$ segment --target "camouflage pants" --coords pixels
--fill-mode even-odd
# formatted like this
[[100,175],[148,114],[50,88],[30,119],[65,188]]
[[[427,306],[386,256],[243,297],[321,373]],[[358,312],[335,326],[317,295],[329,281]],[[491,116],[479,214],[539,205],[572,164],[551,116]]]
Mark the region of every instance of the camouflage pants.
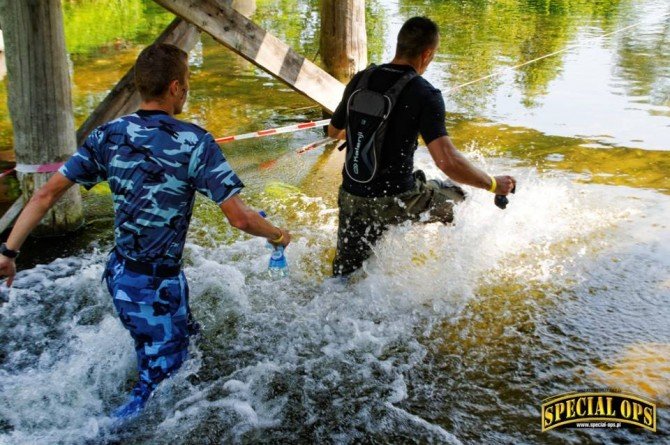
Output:
[[135,273],[124,268],[124,260],[111,253],[104,276],[109,291],[113,298],[113,302],[122,323],[134,340],[137,357],[137,367],[139,374],[139,380],[132,392],[146,395],[153,391],[159,383],[178,369],[187,357],[187,350],[189,343],[189,335],[192,329],[188,304],[188,286],[183,272],[173,277],[163,278]]
[[453,206],[466,198],[462,189],[452,183],[439,180],[427,180],[422,171],[415,171],[415,189],[393,196],[367,198],[349,194],[341,188],[338,196],[339,216],[337,251],[333,264],[333,275],[348,275],[361,267],[363,263],[372,253],[372,247],[390,225],[399,224],[406,221],[411,221],[428,223],[435,222],[451,223],[453,219]]

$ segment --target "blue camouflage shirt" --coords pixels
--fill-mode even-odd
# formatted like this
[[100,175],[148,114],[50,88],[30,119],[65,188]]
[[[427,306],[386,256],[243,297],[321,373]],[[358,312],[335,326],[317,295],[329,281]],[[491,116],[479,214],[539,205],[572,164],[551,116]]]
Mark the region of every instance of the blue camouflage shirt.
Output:
[[181,258],[195,198],[195,190],[220,204],[241,191],[243,185],[226,160],[211,134],[196,125],[180,121],[161,111],[139,111],[97,127],[78,150],[59,170],[68,179],[89,188],[107,179],[113,195],[115,215],[115,242],[120,253],[129,258],[142,261],[176,262]]

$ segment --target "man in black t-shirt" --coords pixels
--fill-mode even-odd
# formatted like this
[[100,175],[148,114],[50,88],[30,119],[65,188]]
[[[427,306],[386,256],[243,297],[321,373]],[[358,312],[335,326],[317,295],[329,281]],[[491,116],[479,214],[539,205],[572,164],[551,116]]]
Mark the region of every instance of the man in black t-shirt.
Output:
[[[487,190],[500,195],[507,195],[515,187],[515,179],[510,176],[490,176],[470,163],[454,146],[449,138],[445,125],[445,107],[441,92],[421,76],[431,62],[439,44],[439,32],[436,24],[426,17],[415,17],[408,20],[399,31],[395,57],[391,63],[374,67],[367,89],[384,93],[406,73],[413,70],[418,74],[404,87],[388,119],[384,141],[378,162],[378,172],[370,182],[362,183],[352,180],[343,168],[343,182],[338,196],[339,220],[337,251],[333,266],[333,275],[347,275],[357,270],[370,255],[374,244],[389,225],[412,221],[449,223],[453,221],[453,206],[464,199],[465,195],[461,188],[452,183],[434,179],[427,181],[422,171],[414,171],[413,159],[420,133],[437,166],[454,181]],[[328,127],[329,136],[344,140],[347,120],[347,104],[351,95],[359,86],[361,71],[349,83]]]

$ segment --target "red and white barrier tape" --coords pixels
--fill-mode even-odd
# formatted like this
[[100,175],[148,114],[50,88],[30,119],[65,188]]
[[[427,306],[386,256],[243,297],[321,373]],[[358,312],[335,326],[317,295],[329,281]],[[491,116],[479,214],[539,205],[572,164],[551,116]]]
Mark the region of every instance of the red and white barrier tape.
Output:
[[0,174],[0,178],[2,178],[10,174],[14,171],[14,168],[12,168],[10,169],[5,171],[1,173]]
[[58,171],[60,167],[65,163],[63,162],[55,162],[57,163],[37,164],[17,164],[12,168],[0,173],[0,179],[10,174],[15,171],[21,173],[52,173]]
[[22,173],[49,173],[56,172],[65,162],[54,162],[56,163],[37,164],[33,165],[29,164],[17,164],[14,168],[17,172]]
[[269,129],[243,134],[232,136],[228,136],[215,139],[216,142],[221,144],[239,140],[256,138],[279,134],[295,132],[305,130],[312,128],[322,127],[327,125],[330,123],[330,119],[323,119],[325,120],[307,122],[283,127]]
[[308,151],[318,148],[331,142],[336,140],[336,139],[328,137],[324,138],[317,141],[304,146],[296,151],[297,154],[301,154]]
[[[216,142],[221,144],[239,140],[255,138],[300,131],[325,126],[330,123],[330,119],[307,122],[283,127],[268,129],[255,132],[232,136],[228,136],[215,139]],[[0,178],[8,175],[15,171],[21,173],[50,173],[58,171],[60,167],[65,163],[57,162],[55,163],[37,164],[33,165],[29,164],[16,164],[15,167],[0,173]],[[307,145],[297,151],[298,154],[320,147],[334,140],[328,137]]]

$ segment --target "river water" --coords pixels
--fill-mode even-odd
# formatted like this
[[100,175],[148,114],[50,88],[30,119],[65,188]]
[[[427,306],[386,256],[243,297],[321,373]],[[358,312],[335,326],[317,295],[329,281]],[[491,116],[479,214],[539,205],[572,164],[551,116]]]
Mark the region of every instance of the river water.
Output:
[[[215,205],[199,199],[185,254],[193,311],[204,327],[204,337],[191,346],[191,358],[178,375],[161,385],[142,416],[121,432],[110,427],[109,411],[122,402],[135,377],[133,348],[99,279],[112,241],[111,197],[105,183],[85,194],[87,222],[85,229],[67,238],[26,243],[14,289],[0,294],[0,444],[107,443],[168,444],[251,443],[670,443],[670,110],[670,4],[663,0],[578,1],[502,1],[368,0],[369,61],[380,63],[392,57],[394,37],[403,21],[414,15],[429,15],[441,25],[440,51],[425,76],[443,90],[563,48],[566,52],[446,95],[448,126],[454,140],[470,158],[492,173],[512,173],[520,184],[506,211],[497,210],[489,193],[469,189],[470,199],[456,210],[456,225],[405,225],[389,230],[364,268],[367,276],[347,285],[327,279],[336,238],[336,192],[342,160],[329,147],[297,156],[294,150],[321,137],[319,130],[224,145],[223,151],[248,186],[243,196],[277,223],[289,226],[296,237],[287,252],[292,273],[287,281],[271,282],[265,272],[269,254],[261,240],[249,239],[227,226]],[[220,136],[318,118],[321,112],[308,100],[204,36],[191,55],[192,90],[185,116]],[[137,54],[172,18],[153,3],[136,0],[64,1],[67,43],[71,54],[76,118],[81,122],[134,61]],[[616,388],[652,399],[658,403],[658,431],[566,429],[540,432],[541,399],[564,392]],[[318,0],[257,0],[251,7],[254,20],[318,63]],[[0,167],[12,166],[11,125],[6,108],[6,79],[0,86]],[[5,208],[17,195],[17,181],[12,176],[0,183]],[[424,149],[418,151],[416,164],[431,176],[440,175]],[[632,24],[640,24],[619,34],[608,34]]]

